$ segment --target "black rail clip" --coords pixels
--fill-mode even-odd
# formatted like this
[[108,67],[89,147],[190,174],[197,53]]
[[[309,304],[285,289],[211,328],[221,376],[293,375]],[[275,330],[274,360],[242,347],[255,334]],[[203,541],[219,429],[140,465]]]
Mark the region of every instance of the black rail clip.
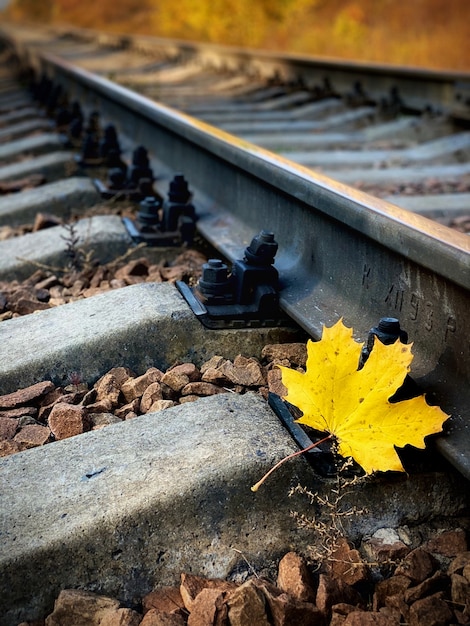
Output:
[[230,275],[227,265],[219,259],[211,259],[203,265],[202,277],[193,289],[180,280],[175,284],[195,314],[206,327],[213,329],[257,327],[267,327],[289,325],[289,319],[279,310],[278,273],[273,264],[278,245],[272,232],[262,230],[251,242],[245,250],[244,259],[234,261]]
[[169,184],[168,199],[164,201],[159,195],[147,196],[140,204],[137,219],[123,218],[124,225],[135,242],[144,242],[151,246],[186,245],[191,245],[195,233],[196,213],[194,205],[190,201],[192,196],[187,182],[182,174],[177,174]]

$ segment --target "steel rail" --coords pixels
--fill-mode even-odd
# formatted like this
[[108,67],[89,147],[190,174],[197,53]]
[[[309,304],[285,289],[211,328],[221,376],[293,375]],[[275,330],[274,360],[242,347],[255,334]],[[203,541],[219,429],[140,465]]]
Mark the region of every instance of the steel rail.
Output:
[[281,279],[281,307],[313,337],[318,339],[323,325],[331,325],[340,317],[355,330],[356,337],[364,340],[369,329],[382,316],[398,317],[414,344],[415,359],[411,373],[452,417],[450,433],[436,442],[440,450],[465,476],[470,477],[470,460],[468,453],[470,438],[470,404],[467,390],[470,377],[470,239],[466,236],[313,172],[188,116],[152,101],[46,53],[26,51],[17,45],[17,53],[34,62],[86,108],[99,108],[103,117],[114,120],[123,134],[144,145],[169,169],[183,172],[196,191],[195,202],[199,211],[198,228],[229,260],[238,258],[254,234],[263,228],[273,231],[280,246],[276,263]]
[[296,54],[281,53],[214,44],[136,35],[105,33],[83,28],[57,26],[51,29],[57,36],[78,38],[105,47],[133,50],[182,62],[193,62],[207,68],[235,72],[265,80],[276,80],[284,84],[302,84],[306,89],[324,91],[342,94],[348,91],[378,103],[384,100],[384,93],[401,100],[403,107],[416,110],[437,109],[448,114],[470,119],[470,74],[466,72],[446,70],[436,70],[419,67],[406,67],[387,64],[370,63]]

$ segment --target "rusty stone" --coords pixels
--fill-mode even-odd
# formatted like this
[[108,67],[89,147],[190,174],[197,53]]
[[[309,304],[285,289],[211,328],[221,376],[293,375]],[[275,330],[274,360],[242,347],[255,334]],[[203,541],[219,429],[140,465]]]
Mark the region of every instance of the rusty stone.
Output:
[[431,577],[426,579],[421,583],[411,588],[407,589],[404,593],[404,599],[406,603],[410,605],[425,596],[433,594],[444,589],[449,586],[449,578],[442,572],[438,569]]
[[12,393],[0,396],[0,408],[15,408],[29,403],[38,399],[56,387],[51,381],[43,381]]
[[103,412],[105,413],[94,413],[88,414],[88,418],[89,424],[92,430],[97,430],[109,425],[121,422],[123,420],[118,417],[112,413]]
[[141,399],[137,398],[132,401],[114,410],[114,414],[121,419],[125,419],[126,415],[132,412],[136,414],[136,416],[140,406],[140,400]]
[[181,390],[181,394],[184,396],[188,395],[207,396],[213,395],[221,393],[226,393],[226,390],[215,385],[210,383],[199,381],[201,382],[197,382],[189,383]]
[[253,580],[249,580],[243,584],[232,592],[227,600],[228,610],[228,614],[230,626],[245,626],[249,624],[260,626],[271,626],[266,611],[266,599],[262,590],[256,586]]
[[359,611],[357,610],[348,614],[344,622],[344,626],[397,626],[396,620],[382,613]]
[[224,374],[233,384],[254,387],[266,385],[266,378],[259,362],[253,357],[248,358],[241,355],[238,355],[234,360],[233,365],[230,361],[226,361],[222,368]]
[[221,369],[223,365],[227,360],[226,358],[218,355],[214,355],[213,357],[201,365],[200,370],[201,376],[209,369],[213,369],[217,370]]
[[344,539],[339,542],[337,547],[332,554],[328,564],[331,576],[336,579],[340,579],[351,586],[360,582],[365,582],[369,576],[368,568],[362,559],[357,549],[351,549],[347,541]]
[[278,588],[263,580],[254,580],[254,585],[261,589],[267,601],[269,608],[269,613],[273,622],[274,626],[289,626],[294,623],[297,626],[323,626],[324,622],[324,614],[316,607],[314,603],[302,601],[285,592],[281,592]]
[[0,457],[5,457],[15,453],[20,452],[27,448],[22,444],[13,440],[0,440]]
[[110,408],[114,408],[118,404],[121,386],[115,376],[111,373],[107,373],[96,382],[94,386],[97,394],[96,397],[96,401],[98,402],[104,399],[108,400],[110,404]]
[[145,595],[141,602],[145,613],[151,609],[157,609],[157,610],[169,613],[180,610],[184,608],[184,602],[178,587],[170,586],[164,586],[156,589]]
[[183,363],[173,367],[168,370],[169,371],[180,374],[183,374],[187,376],[190,382],[194,382],[199,381],[201,377],[199,369],[192,363]]
[[51,433],[51,428],[37,424],[35,425],[28,425],[24,427],[15,435],[14,440],[26,448],[31,448],[43,445],[49,440]]
[[216,589],[220,591],[230,591],[234,590],[238,587],[235,583],[221,579],[212,579],[185,573],[181,573],[181,581],[179,589],[185,607],[190,613],[192,610],[193,604],[196,597],[203,589],[207,588],[212,589]]
[[14,418],[4,417],[0,416],[0,440],[11,440],[15,435],[17,430],[18,424],[18,420]]
[[362,602],[360,595],[354,588],[340,580],[333,579],[330,575],[320,574],[316,597],[316,605],[325,616],[329,616],[332,606],[341,602],[358,606],[361,606]]
[[301,367],[305,368],[307,355],[306,343],[287,343],[285,344],[272,344],[264,346],[261,353],[262,359],[271,362],[275,362],[277,363],[287,359],[292,367]]
[[38,409],[35,407],[31,407],[27,406],[25,407],[21,407],[5,410],[0,410],[0,418],[20,418],[27,415],[28,416],[35,417],[38,413]]
[[441,594],[435,594],[416,601],[410,608],[408,620],[410,626],[442,626],[451,623],[453,615],[447,603],[443,598]]
[[161,382],[169,387],[172,391],[179,392],[190,382],[189,377],[185,374],[174,370],[170,370],[162,376]]
[[80,434],[88,430],[87,410],[83,407],[59,402],[54,405],[49,416],[49,426],[56,439],[63,439]]
[[176,402],[175,402],[171,400],[161,399],[160,400],[156,400],[150,407],[147,413],[151,413],[160,411],[176,406]]
[[458,605],[465,605],[466,603],[470,603],[470,582],[462,575],[455,573],[451,575],[451,593],[452,601]]
[[398,566],[395,571],[395,575],[402,574],[410,578],[413,583],[416,584],[423,582],[424,580],[432,575],[436,568],[436,564],[435,560],[429,552],[421,548],[417,548],[409,553]]
[[140,621],[140,626],[184,626],[186,622],[183,616],[173,613],[168,613],[156,610],[157,609],[150,609],[145,615],[141,622]]
[[392,595],[385,598],[385,606],[391,610],[403,620],[408,621],[409,611],[409,606],[405,602],[402,594],[398,593],[399,594]]
[[119,602],[112,598],[81,590],[71,589],[66,589],[61,591],[54,605],[54,610],[46,619],[45,626],[88,626],[99,626],[102,619],[106,613],[119,608]]
[[268,371],[267,376],[267,381],[268,387],[270,392],[278,395],[281,397],[285,397],[288,391],[282,382],[282,371],[278,368],[273,368]]
[[37,212],[33,225],[32,232],[36,232],[44,229],[60,225],[62,225],[62,221],[59,217],[51,213]]
[[385,606],[385,601],[387,597],[399,594],[404,595],[405,591],[410,587],[411,581],[407,576],[399,575],[395,575],[390,578],[380,581],[375,585],[375,589],[373,597],[373,610],[378,611],[381,607]]
[[308,570],[305,560],[299,555],[294,552],[288,552],[279,563],[278,569],[277,586],[283,591],[297,599],[304,602],[314,602],[316,596],[311,575]]
[[120,608],[118,609],[105,612],[100,622],[100,626],[138,626],[141,624],[142,616],[134,610],[127,608]]
[[136,398],[141,397],[149,385],[154,382],[160,382],[162,378],[163,374],[158,368],[150,367],[143,375],[136,378],[130,378],[123,383],[121,387],[121,390],[125,398],[126,402],[130,402]]
[[450,575],[454,573],[462,573],[463,569],[469,565],[470,565],[470,552],[468,551],[457,556],[450,564],[448,568],[448,574]]
[[187,626],[228,626],[228,608],[225,599],[228,593],[219,589],[213,589],[205,588],[198,594],[194,600],[192,610],[188,618]]
[[454,530],[446,531],[442,532],[429,540],[425,546],[425,549],[432,553],[437,553],[447,557],[454,557],[459,554],[468,550],[468,544],[465,531],[462,529],[456,529]]
[[140,401],[140,412],[145,414],[149,411],[151,407],[157,400],[161,400],[163,399],[161,382],[156,382],[150,384],[144,392]]

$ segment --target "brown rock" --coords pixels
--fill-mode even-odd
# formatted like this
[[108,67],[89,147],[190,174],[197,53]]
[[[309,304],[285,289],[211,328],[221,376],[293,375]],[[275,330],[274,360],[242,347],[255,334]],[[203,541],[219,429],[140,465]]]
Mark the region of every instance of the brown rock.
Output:
[[470,564],[470,552],[464,552],[456,557],[449,566],[448,571],[449,576],[454,573],[462,573],[464,569]]
[[138,276],[143,277],[148,275],[149,261],[145,257],[141,257],[143,258],[136,259],[129,262],[125,265],[118,269],[115,273],[116,278],[125,280],[131,276]]
[[210,360],[206,362],[201,365],[200,370],[201,376],[209,369],[213,369],[217,370],[221,369],[223,365],[227,360],[227,359],[221,356],[215,355]]
[[385,605],[388,609],[392,610],[395,614],[400,616],[400,619],[407,621],[409,613],[409,606],[405,602],[402,594],[398,593],[399,594],[392,595],[385,598]]
[[464,605],[468,603],[470,604],[470,582],[463,576],[459,574],[455,573],[451,575],[451,595],[453,603]]
[[271,362],[279,362],[287,358],[291,365],[291,366],[298,367],[305,367],[306,363],[307,353],[306,344],[302,343],[288,343],[284,344],[273,344],[267,345],[262,349],[261,358]]
[[278,395],[281,397],[285,397],[288,391],[282,382],[282,373],[280,369],[276,367],[268,371],[267,376],[267,381],[268,387],[270,392]]
[[277,586],[283,591],[289,594],[298,600],[305,602],[314,602],[316,595],[313,585],[312,578],[308,570],[305,560],[299,555],[294,552],[289,552],[281,559],[278,569]]
[[151,413],[160,411],[176,406],[176,402],[175,402],[171,400],[162,399],[160,400],[156,400],[151,406],[148,411],[148,413]]
[[389,542],[380,538],[372,538],[362,543],[365,552],[373,562],[382,563],[392,562],[403,559],[410,551],[409,547],[401,541],[397,541]]
[[190,382],[195,382],[200,380],[200,372],[198,368],[192,363],[182,363],[184,364],[177,365],[168,370],[179,374],[183,374],[187,376]]
[[140,626],[184,626],[186,622],[185,621],[184,617],[175,613],[168,613],[156,610],[157,609],[150,609],[145,615],[141,622],[140,621]]
[[106,612],[100,622],[99,621],[100,626],[138,626],[141,624],[142,616],[134,610],[127,608],[119,608],[121,609],[111,610]]
[[396,569],[395,573],[396,575],[401,574],[407,576],[415,584],[420,583],[431,576],[436,568],[436,562],[429,552],[421,548],[416,548],[407,555],[402,562]]
[[217,589],[205,588],[197,595],[193,603],[193,607],[187,622],[188,626],[228,626],[228,608],[225,599],[228,592]]
[[323,626],[324,622],[324,615],[313,603],[301,601],[287,593],[279,593],[279,590],[265,581],[255,581],[255,584],[263,591],[269,606],[269,612],[274,626],[289,626],[294,623],[297,626]]
[[112,598],[98,595],[94,593],[86,591],[71,589],[67,589],[61,591],[55,603],[53,612],[47,617],[45,622],[46,626],[99,626],[102,619],[106,613],[115,610],[119,608],[119,602]]
[[330,575],[320,574],[316,597],[316,605],[325,616],[329,616],[332,606],[339,603],[345,603],[360,606],[362,601],[360,596],[354,588],[340,580],[334,580]]
[[404,594],[404,600],[409,605],[422,598],[425,596],[433,594],[439,591],[442,591],[449,586],[449,577],[439,570],[434,573],[432,577],[428,578],[421,583],[413,587],[406,590]]
[[23,445],[13,440],[0,440],[0,457],[5,457],[15,453],[20,452],[26,449]]
[[266,385],[266,379],[260,364],[256,359],[252,357],[248,358],[238,354],[233,363],[233,364],[229,361],[226,362],[223,367],[223,373],[233,384],[253,387]]
[[185,374],[181,372],[175,371],[174,369],[165,373],[162,377],[162,383],[168,386],[172,390],[176,392],[180,391],[190,382],[189,377]]
[[356,611],[349,613],[344,622],[344,626],[398,626],[398,622],[390,617],[383,614],[383,613],[359,611]]
[[29,403],[38,399],[56,387],[51,381],[43,381],[6,395],[0,396],[0,408],[13,408],[28,404]]
[[155,402],[163,399],[161,382],[156,382],[150,384],[144,392],[141,399],[139,408],[141,413],[147,413]]
[[121,419],[125,419],[126,415],[131,412],[135,412],[137,416],[137,411],[139,411],[140,404],[140,400],[141,399],[137,398],[130,402],[126,404],[119,408],[115,409],[114,414]]
[[470,581],[470,564],[464,567],[462,571],[462,575],[469,581]]
[[88,425],[87,412],[85,408],[80,406],[59,402],[54,405],[49,416],[49,426],[56,439],[60,440],[83,433],[88,430]]
[[251,580],[249,580],[233,591],[227,600],[228,608],[228,613],[230,626],[244,626],[256,624],[258,626],[271,626],[266,611],[266,600],[263,591]]
[[27,415],[33,417],[37,416],[38,410],[36,407],[31,407],[27,406],[25,407],[21,407],[0,411],[0,418],[20,418]]
[[33,298],[22,298],[17,301],[12,309],[16,313],[22,316],[31,314],[37,311],[45,310],[51,308],[49,304],[45,302],[41,302]]
[[175,611],[178,611],[184,608],[184,603],[179,588],[170,586],[164,586],[156,589],[146,595],[142,600],[143,609],[145,613],[151,609],[156,609],[163,612],[171,613]]
[[57,387],[49,392],[39,399],[38,403],[39,407],[52,406],[55,402],[59,401],[62,396],[63,396],[65,392],[61,387]]
[[199,381],[201,382],[197,382],[189,383],[181,390],[181,394],[184,396],[188,395],[207,396],[215,395],[221,393],[226,393],[226,390],[210,383]]
[[453,618],[452,612],[448,606],[448,603],[443,599],[441,594],[435,594],[416,601],[410,608],[408,620],[410,626],[445,626],[451,622]]
[[211,579],[184,573],[181,576],[180,592],[185,608],[190,612],[192,611],[193,603],[197,595],[205,588],[214,589],[221,591],[231,591],[237,588],[237,584],[221,579]]
[[340,579],[351,586],[360,582],[365,582],[368,578],[369,573],[366,565],[363,561],[357,549],[351,549],[346,540],[344,538],[339,544],[335,551],[333,552],[329,561],[329,568],[331,576],[336,579]]
[[86,405],[87,413],[110,413],[113,409],[113,403],[109,398],[103,398],[100,400]]
[[179,403],[182,404],[190,402],[193,402],[200,399],[200,396],[193,395],[190,395],[186,396],[181,396],[179,400]]
[[105,413],[92,413],[88,415],[88,419],[89,425],[92,430],[97,430],[109,425],[121,422],[123,420],[111,413],[103,412]]
[[343,626],[343,625],[348,614],[354,611],[358,611],[357,606],[346,604],[348,603],[338,603],[337,605],[333,605],[332,610],[329,626]]
[[55,215],[50,213],[38,212],[34,220],[32,232],[37,232],[37,231],[55,226],[61,225],[62,221],[59,217]]
[[121,386],[115,376],[111,373],[107,373],[96,382],[94,386],[96,392],[96,402],[99,402],[103,400],[109,401],[110,409],[114,408],[118,404]]
[[5,417],[0,417],[0,439],[3,440],[11,439],[15,436],[18,425],[18,420],[13,418]]
[[230,384],[230,380],[226,377],[222,369],[211,368],[207,368],[202,375],[201,380],[204,382],[210,383],[216,385],[226,385]]
[[136,398],[141,397],[148,386],[152,383],[161,381],[163,374],[159,369],[153,367],[148,369],[144,375],[136,378],[130,378],[123,383],[121,387],[121,390],[125,398],[126,402],[130,402]]
[[385,606],[385,602],[386,598],[397,594],[403,596],[406,590],[410,587],[411,583],[410,579],[406,576],[400,575],[395,575],[388,579],[380,581],[375,585],[375,589],[373,597],[373,610],[378,611],[381,607]]
[[51,433],[51,428],[37,424],[35,425],[29,425],[25,426],[15,435],[14,440],[26,448],[31,448],[43,445],[49,440]]
[[426,550],[432,553],[437,553],[449,557],[454,557],[463,552],[468,551],[468,545],[465,531],[462,528],[449,531],[445,531],[434,537],[424,546]]

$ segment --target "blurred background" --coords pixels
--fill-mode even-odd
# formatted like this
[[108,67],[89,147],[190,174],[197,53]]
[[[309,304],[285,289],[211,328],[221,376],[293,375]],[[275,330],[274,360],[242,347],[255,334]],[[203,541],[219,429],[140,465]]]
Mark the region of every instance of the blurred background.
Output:
[[1,2],[4,19],[66,24],[129,34],[141,34],[264,49],[274,51],[352,59],[382,63],[468,71],[470,67],[470,0],[341,0],[177,0],[37,0],[13,0],[9,2]]

